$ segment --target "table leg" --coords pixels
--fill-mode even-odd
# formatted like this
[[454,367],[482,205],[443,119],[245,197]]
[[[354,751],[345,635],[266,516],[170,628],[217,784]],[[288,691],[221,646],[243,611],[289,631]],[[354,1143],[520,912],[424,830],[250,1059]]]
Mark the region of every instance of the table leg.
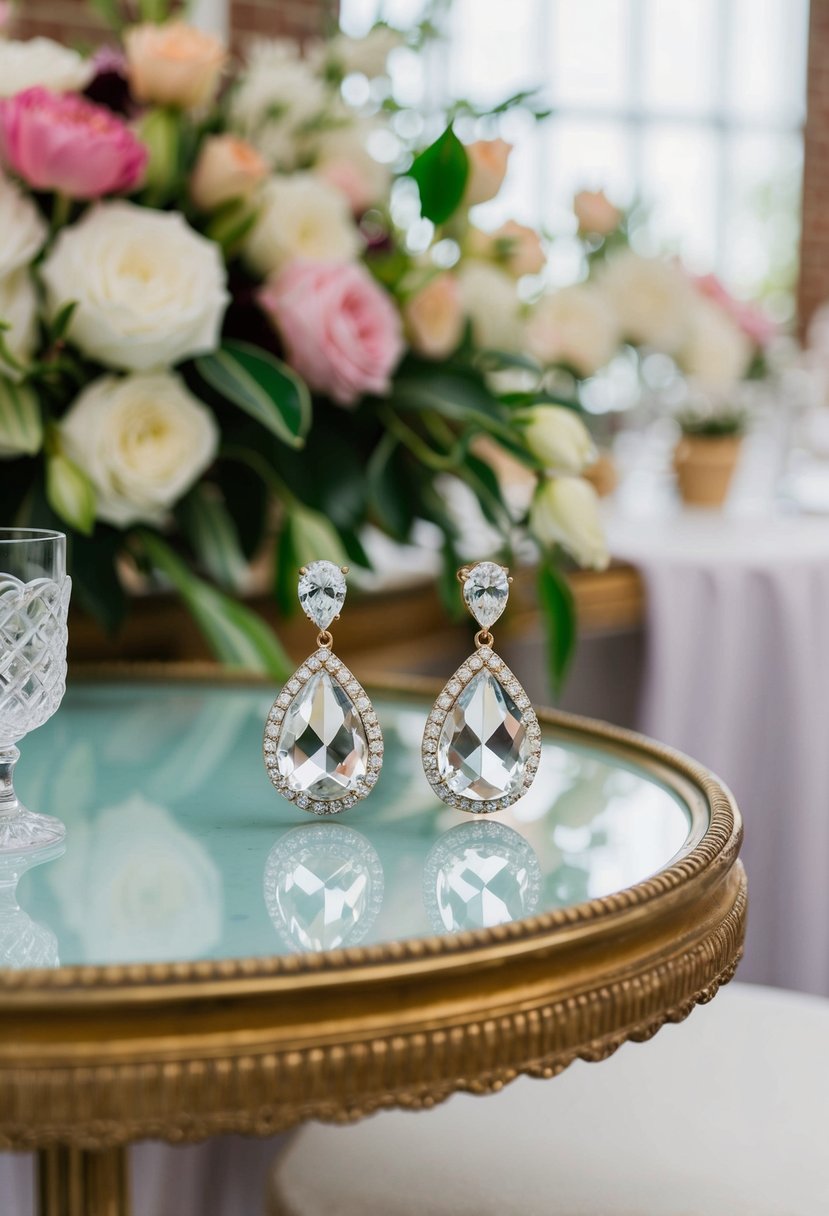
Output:
[[59,1145],[39,1150],[37,1157],[37,1174],[38,1216],[130,1216],[127,1147],[117,1147],[99,1151],[90,1151]]

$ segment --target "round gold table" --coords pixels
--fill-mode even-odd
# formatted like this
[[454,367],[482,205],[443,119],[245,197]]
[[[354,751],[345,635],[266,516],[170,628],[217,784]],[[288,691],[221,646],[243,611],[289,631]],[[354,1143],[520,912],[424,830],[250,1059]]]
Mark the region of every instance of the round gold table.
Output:
[[0,864],[0,1147],[38,1150],[40,1211],[49,1216],[121,1216],[129,1210],[125,1146],[147,1137],[182,1143],[231,1131],[264,1136],[307,1119],[349,1121],[385,1106],[429,1107],[458,1090],[490,1093],[522,1073],[551,1078],[576,1058],[601,1061],[627,1040],[646,1040],[667,1021],[679,1021],[732,977],[741,953],[747,902],[739,815],[728,792],[700,766],[645,739],[593,722],[545,712],[543,760],[534,787],[510,812],[486,819],[459,814],[436,802],[419,769],[418,743],[432,688],[379,688],[373,694],[387,742],[383,775],[372,797],[335,820],[316,820],[274,796],[260,763],[261,728],[273,691],[262,684],[212,676],[75,681],[59,715],[24,743],[18,778],[27,805],[62,816],[68,827],[66,851],[26,870]]

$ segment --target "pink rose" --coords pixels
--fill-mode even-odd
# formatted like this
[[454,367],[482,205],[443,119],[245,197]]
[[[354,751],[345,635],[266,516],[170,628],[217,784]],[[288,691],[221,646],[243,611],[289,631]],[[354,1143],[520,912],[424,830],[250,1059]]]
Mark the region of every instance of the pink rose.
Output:
[[36,190],[53,191],[78,199],[89,199],[130,191],[140,183],[147,161],[147,150],[125,124],[109,110],[75,95],[58,95],[36,85],[0,102],[0,155],[5,165]]
[[469,163],[469,173],[464,200],[467,206],[471,206],[488,201],[496,196],[505,178],[512,145],[502,139],[477,141],[467,146],[466,151]]
[[623,214],[606,196],[604,192],[583,190],[576,194],[573,201],[573,210],[577,219],[580,233],[590,235],[607,236],[617,228],[622,220]]
[[357,264],[294,260],[268,281],[260,294],[260,302],[283,337],[288,359],[312,389],[326,394],[342,405],[352,405],[362,394],[384,394],[403,351],[400,318],[392,300],[363,267]]
[[442,359],[451,354],[459,344],[463,333],[465,318],[459,283],[455,275],[443,273],[435,276],[407,300],[403,312],[407,332],[413,349],[427,358]]
[[721,307],[731,318],[746,337],[758,347],[763,348],[777,335],[777,328],[773,321],[757,306],[747,301],[740,300],[733,296],[715,274],[708,274],[694,278],[694,283],[698,291],[704,296]]

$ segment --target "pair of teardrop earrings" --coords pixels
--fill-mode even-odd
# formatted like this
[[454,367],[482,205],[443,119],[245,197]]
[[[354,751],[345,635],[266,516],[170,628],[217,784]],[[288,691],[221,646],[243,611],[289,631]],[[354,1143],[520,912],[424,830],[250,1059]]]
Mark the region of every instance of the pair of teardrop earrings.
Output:
[[[302,809],[318,815],[336,815],[370,794],[382,768],[384,743],[377,715],[365,689],[335,654],[329,626],[338,618],[345,599],[347,569],[321,559],[301,568],[297,593],[305,614],[318,627],[317,648],[287,682],[270,709],[264,731],[264,759],[269,778],[279,792]],[[475,637],[475,650],[449,680],[428,715],[422,743],[422,764],[433,791],[448,805],[475,814],[506,809],[525,793],[534,780],[542,750],[539,721],[522,686],[493,648],[491,629],[506,607],[510,581],[507,569],[493,562],[482,562],[458,571],[466,604],[480,628]]]

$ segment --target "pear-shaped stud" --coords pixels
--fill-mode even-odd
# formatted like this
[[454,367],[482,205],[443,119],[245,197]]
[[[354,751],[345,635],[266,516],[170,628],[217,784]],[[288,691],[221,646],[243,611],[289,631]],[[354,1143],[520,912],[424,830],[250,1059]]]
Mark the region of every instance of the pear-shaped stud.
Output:
[[435,793],[448,805],[473,813],[486,813],[505,809],[517,801],[533,782],[541,757],[541,735],[538,719],[521,684],[495,652],[489,626],[498,619],[506,606],[509,590],[508,570],[494,563],[486,561],[459,571],[465,602],[481,628],[476,636],[476,651],[459,667],[437,698],[426,724],[422,745],[424,771]]
[[383,740],[377,717],[368,695],[344,663],[332,652],[333,639],[327,627],[337,618],[346,596],[345,569],[326,561],[316,561],[300,571],[298,593],[304,612],[319,627],[318,649],[303,662],[278,695],[269,712],[263,739],[264,761],[271,782],[283,796],[305,810],[318,815],[334,815],[350,807],[370,792],[379,776],[383,758]]

